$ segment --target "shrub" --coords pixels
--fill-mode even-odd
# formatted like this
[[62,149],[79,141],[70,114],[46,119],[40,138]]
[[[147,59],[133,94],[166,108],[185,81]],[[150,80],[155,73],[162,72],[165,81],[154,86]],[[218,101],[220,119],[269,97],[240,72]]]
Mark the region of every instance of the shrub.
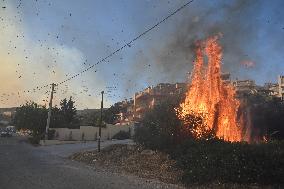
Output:
[[121,140],[128,139],[130,138],[130,132],[122,131],[120,131],[111,138],[113,139]]
[[42,135],[34,135],[30,137],[29,136],[28,140],[31,144],[35,145],[39,144],[40,140],[44,138],[43,137]]
[[147,112],[142,120],[140,125],[135,128],[135,133],[134,138],[135,142],[139,143],[150,149],[166,150],[170,148],[180,141],[182,138],[182,122],[178,118],[175,111],[176,104],[170,101],[166,101],[148,112]]
[[55,135],[55,130],[48,130],[48,139],[50,140],[54,139]]
[[271,184],[284,184],[284,143],[253,144],[239,143],[230,143],[218,140],[201,140],[199,141],[189,140],[178,146],[170,155],[176,160],[179,166],[184,170],[183,181],[188,184],[193,183],[208,183],[212,182],[233,183],[248,183]]

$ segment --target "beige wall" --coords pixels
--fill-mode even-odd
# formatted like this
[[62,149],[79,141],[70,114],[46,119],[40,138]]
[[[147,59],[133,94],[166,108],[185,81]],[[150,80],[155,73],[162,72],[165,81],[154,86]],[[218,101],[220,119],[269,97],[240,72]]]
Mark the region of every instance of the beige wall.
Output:
[[[97,140],[99,133],[99,129],[98,127],[88,126],[80,126],[80,129],[57,128],[51,128],[56,131],[55,132],[55,139],[62,140]],[[134,128],[132,124],[128,125],[115,125],[107,124],[106,127],[101,129],[101,136],[102,140],[108,140],[110,139],[116,134],[120,131],[124,131],[128,132],[130,128],[131,135],[135,134],[134,133]]]

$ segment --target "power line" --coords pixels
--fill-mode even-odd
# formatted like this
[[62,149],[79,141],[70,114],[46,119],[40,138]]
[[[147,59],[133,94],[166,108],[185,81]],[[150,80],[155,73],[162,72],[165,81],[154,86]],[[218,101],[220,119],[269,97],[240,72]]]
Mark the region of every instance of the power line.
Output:
[[[157,27],[161,24],[163,23],[171,17],[173,16],[180,11],[185,8],[195,0],[190,0],[165,17],[159,21],[154,25],[150,27],[143,32],[141,33],[131,40],[123,45],[123,46],[117,49],[111,53],[107,56],[103,58],[94,64],[85,69],[78,73],[60,82],[54,84],[57,86],[67,82],[77,77],[81,74],[88,71],[93,68],[97,65],[101,63],[106,61],[109,58],[116,54],[122,50],[127,47],[131,47],[131,44]],[[53,84],[47,84],[45,85],[39,86],[32,88],[34,89],[26,90],[21,91],[24,93],[30,93],[39,91],[43,89],[51,86]],[[16,93],[20,94],[20,90]],[[97,71],[96,69],[95,72]]]
[[[106,60],[114,55],[120,51],[127,47],[131,47],[131,44],[154,29],[161,24],[177,13],[186,7],[194,1],[195,0],[191,0],[189,1],[178,8],[167,16],[162,19],[154,25],[143,32],[141,33],[133,39],[126,43],[121,47],[111,53],[107,56],[103,58],[91,66],[90,66],[82,71],[70,77],[65,80],[58,83],[56,84],[59,85],[60,85],[77,77],[81,74],[88,71],[93,68],[97,65],[101,63],[106,61]],[[95,73],[97,71],[96,69]]]
[[45,85],[39,86],[38,86],[34,88],[30,89],[23,90],[15,92],[7,93],[1,93],[0,96],[1,94],[0,99],[0,101],[4,103],[5,102],[9,100],[8,98],[7,100],[7,97],[11,97],[12,96],[17,98],[21,98],[24,94],[34,93],[38,91],[40,91],[50,86],[50,84]]

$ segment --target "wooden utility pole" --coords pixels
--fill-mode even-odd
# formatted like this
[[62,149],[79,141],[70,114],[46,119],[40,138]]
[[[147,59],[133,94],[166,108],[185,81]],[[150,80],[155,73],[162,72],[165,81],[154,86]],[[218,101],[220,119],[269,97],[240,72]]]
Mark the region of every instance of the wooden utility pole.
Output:
[[55,85],[53,82],[51,85],[52,86],[51,89],[51,93],[49,105],[48,115],[46,127],[45,136],[45,140],[48,140],[48,132],[50,124],[51,115],[52,107],[52,103],[54,91]]
[[98,146],[98,152],[100,152],[100,148],[101,138],[101,134],[102,120],[103,106],[103,97],[104,91],[101,92],[102,96],[101,105],[100,120],[99,131]]

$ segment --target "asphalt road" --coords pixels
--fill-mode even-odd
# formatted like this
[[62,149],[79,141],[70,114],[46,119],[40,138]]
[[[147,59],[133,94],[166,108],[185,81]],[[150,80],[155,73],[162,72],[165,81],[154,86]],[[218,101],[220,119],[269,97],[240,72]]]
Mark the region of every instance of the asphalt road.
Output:
[[[65,158],[68,157],[73,154],[80,151],[88,151],[92,150],[97,149],[98,145],[96,141],[88,141],[86,142],[71,144],[51,145],[49,146],[40,146],[37,148],[47,151],[52,154],[55,155]],[[114,144],[133,144],[135,143],[131,140],[127,140],[110,140],[102,141],[101,144],[101,148]]]
[[112,189],[157,188],[177,188],[176,186],[164,184],[157,181],[143,179],[128,175],[120,175],[96,169],[81,163],[75,162],[61,156],[51,153],[47,149],[32,146],[26,143],[23,138],[16,137],[8,138],[0,138],[0,189],[103,189],[108,188]]

